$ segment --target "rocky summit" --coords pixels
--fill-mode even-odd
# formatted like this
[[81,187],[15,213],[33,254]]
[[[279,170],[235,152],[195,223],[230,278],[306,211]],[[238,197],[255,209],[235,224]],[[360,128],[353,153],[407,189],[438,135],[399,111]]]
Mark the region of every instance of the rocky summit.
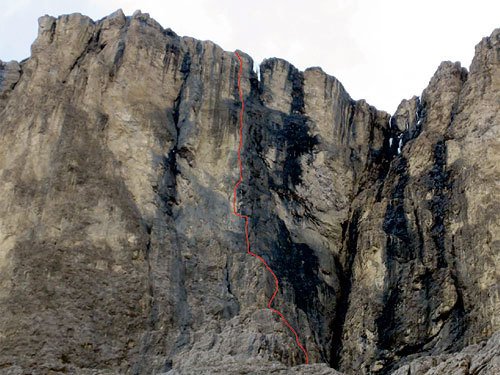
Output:
[[500,28],[478,43],[470,70],[451,62],[442,62],[421,95],[403,101],[393,116],[360,100],[353,100],[338,80],[315,67],[300,71],[284,59],[264,59],[256,75],[251,57],[238,50],[243,62],[241,85],[245,105],[242,154],[244,179],[238,191],[238,210],[249,217],[250,247],[268,263],[280,280],[280,291],[273,305],[287,317],[309,353],[309,366],[289,329],[266,306],[274,290],[273,278],[260,261],[246,254],[244,222],[232,214],[233,187],[239,176],[237,150],[239,131],[238,58],[213,43],[176,35],[139,10],[127,18],[120,10],[96,22],[81,14],[39,18],[38,36],[27,60],[0,64],[0,374],[398,374],[500,374],[500,311]]

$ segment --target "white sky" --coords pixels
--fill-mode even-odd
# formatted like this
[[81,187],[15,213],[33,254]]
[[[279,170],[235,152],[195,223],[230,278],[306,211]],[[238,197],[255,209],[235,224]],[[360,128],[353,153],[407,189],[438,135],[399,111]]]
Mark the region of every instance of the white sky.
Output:
[[258,64],[266,57],[282,57],[302,70],[311,66],[321,66],[323,70],[339,79],[354,99],[364,98],[378,108],[393,112],[401,99],[420,94],[441,61],[446,60],[459,61],[468,68],[474,52],[474,46],[485,36],[489,36],[493,29],[500,26],[500,0],[301,0],[106,0],[0,0],[0,59],[7,61],[13,59],[20,60],[29,56],[29,47],[36,37],[38,17],[45,14],[56,15],[79,12],[98,20],[121,7],[128,16],[138,9],[148,13],[165,27],[173,29],[177,34],[212,40],[227,50],[241,49],[251,55]]

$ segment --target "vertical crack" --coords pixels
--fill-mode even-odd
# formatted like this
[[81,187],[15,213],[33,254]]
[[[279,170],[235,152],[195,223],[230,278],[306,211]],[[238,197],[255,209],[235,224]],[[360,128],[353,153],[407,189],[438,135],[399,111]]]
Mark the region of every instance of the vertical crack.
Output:
[[[172,115],[175,131],[175,138],[172,146],[164,162],[164,165],[167,172],[164,181],[164,187],[162,196],[165,204],[166,213],[171,219],[173,223],[172,213],[173,205],[178,204],[177,191],[177,177],[180,173],[177,162],[177,157],[183,157],[183,150],[179,150],[180,124],[184,120],[181,118],[182,106],[186,99],[186,89],[188,78],[191,72],[191,56],[189,50],[184,54],[180,69],[182,76],[182,83],[172,109]],[[182,247],[178,232],[173,224],[171,226],[173,233],[174,240],[172,244],[172,267],[171,271],[172,277],[172,294],[176,303],[174,307],[177,319],[178,333],[175,341],[169,345],[168,358],[165,364],[165,369],[172,368],[172,363],[171,359],[178,350],[189,343],[189,323],[191,319],[187,302],[187,292],[184,285],[185,275],[185,268],[181,249]],[[169,48],[167,44],[167,54]]]
[[155,322],[154,314],[155,306],[154,279],[152,270],[151,259],[151,241],[152,225],[146,224],[146,232],[148,236],[146,245],[145,254],[145,258],[147,266],[148,278],[148,288],[150,312],[148,319],[148,324],[150,329],[153,329]]
[[113,80],[116,76],[123,62],[123,58],[125,51],[126,47],[126,43],[125,39],[130,25],[130,18],[126,17],[126,22],[120,35],[120,39],[118,43],[117,50],[114,57],[113,64],[111,68],[109,73],[109,77]]
[[[187,306],[187,293],[184,286],[185,274],[185,269],[182,257],[182,245],[172,217],[173,207],[177,203],[177,176],[180,172],[177,165],[177,159],[179,136],[179,127],[181,107],[185,93],[186,80],[190,71],[190,60],[189,53],[185,53],[180,69],[183,80],[177,96],[171,109],[172,118],[166,114],[166,121],[172,121],[175,128],[172,141],[167,154],[163,158],[160,163],[163,173],[158,184],[153,186],[157,196],[157,201],[160,208],[152,226],[146,226],[149,237],[146,247],[146,257],[148,277],[148,292],[150,300],[150,310],[148,318],[148,328],[143,338],[139,361],[133,365],[133,374],[139,374],[156,365],[150,362],[163,356],[162,373],[172,368],[172,358],[176,351],[189,342],[189,326],[190,316]],[[170,267],[170,276],[168,284],[161,278],[155,280],[155,273],[165,273],[165,267]],[[172,255],[168,255],[171,262],[167,260],[167,254],[160,252],[166,244]],[[152,244],[152,231],[157,240]],[[165,318],[165,314],[173,316],[174,318]],[[170,231],[168,235],[164,232],[166,228]],[[170,300],[176,303],[165,304]]]
[[[186,52],[183,58],[180,69],[182,76],[182,83],[178,94],[174,102],[172,113],[173,122],[175,130],[175,138],[172,146],[163,162],[166,173],[164,180],[162,191],[160,192],[160,196],[165,204],[165,208],[168,215],[172,215],[172,208],[174,204],[178,204],[177,199],[177,184],[176,179],[178,174],[180,173],[177,164],[177,156],[183,157],[184,150],[179,150],[179,142],[180,128],[179,124],[180,118],[180,106],[184,99],[186,83],[190,73],[191,67],[191,60],[190,53]],[[166,54],[170,51],[168,44]]]
[[56,29],[57,24],[57,20],[55,18],[51,25],[50,32],[49,40],[49,44],[53,42],[54,40]]
[[444,223],[444,219],[448,204],[448,199],[446,194],[447,186],[448,174],[445,167],[446,161],[446,145],[443,140],[439,140],[434,147],[434,164],[429,174],[430,182],[430,188],[435,192],[429,203],[433,218],[433,223],[431,229],[431,237],[436,247],[438,268],[447,268],[447,262],[445,254],[445,234],[446,229]]
[[352,269],[357,252],[359,231],[358,227],[359,223],[360,211],[358,208],[351,213],[349,221],[343,223],[342,228],[342,250],[347,256],[344,266],[340,262],[336,264],[339,271],[340,294],[338,297],[338,303],[334,320],[332,337],[334,338],[331,349],[331,359],[330,363],[331,367],[338,369],[342,360],[341,356],[343,348],[343,343],[342,336],[347,316],[353,280]]

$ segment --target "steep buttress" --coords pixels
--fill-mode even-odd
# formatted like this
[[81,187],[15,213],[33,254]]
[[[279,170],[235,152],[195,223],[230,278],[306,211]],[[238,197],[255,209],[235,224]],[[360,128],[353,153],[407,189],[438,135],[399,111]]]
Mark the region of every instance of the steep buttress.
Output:
[[[304,357],[286,328],[265,308],[274,284],[261,264],[245,254],[243,225],[230,214],[232,189],[237,174],[236,151],[239,106],[236,57],[211,42],[178,36],[140,11],[127,18],[120,10],[97,22],[79,14],[41,18],[30,58],[21,62],[0,63],[0,221],[0,369],[13,372],[143,373],[184,372],[221,368],[227,361],[242,364],[257,358],[262,367],[275,361],[288,365],[301,364]],[[496,264],[499,246],[498,130],[499,30],[479,44],[469,73],[457,63],[443,62],[420,97],[404,100],[392,117],[361,100],[353,100],[338,80],[315,67],[302,72],[280,58],[266,59],[260,66],[260,78],[252,71],[253,60],[243,52],[242,87],[246,106],[243,157],[244,178],[239,199],[242,213],[249,214],[252,250],[265,258],[279,277],[281,288],[275,304],[299,332],[313,362],[324,362],[349,374],[387,373],[417,356],[455,351],[488,337],[499,328]]]

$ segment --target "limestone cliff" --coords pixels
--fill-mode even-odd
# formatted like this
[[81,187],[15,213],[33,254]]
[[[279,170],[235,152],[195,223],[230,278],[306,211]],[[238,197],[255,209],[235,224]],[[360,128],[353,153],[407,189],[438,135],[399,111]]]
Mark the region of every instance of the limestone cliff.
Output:
[[498,370],[498,339],[489,340],[486,356],[476,344],[491,337],[500,328],[499,273],[500,227],[500,28],[479,43],[469,72],[457,63],[443,62],[420,97],[403,100],[394,116],[351,98],[339,81],[315,67],[301,72],[284,59],[265,59],[257,77],[250,57],[244,53],[242,85],[246,105],[243,141],[244,181],[239,192],[240,210],[250,216],[250,238],[253,250],[267,260],[280,279],[281,290],[275,302],[298,331],[314,365],[289,368],[303,363],[303,356],[289,331],[266,307],[274,283],[260,262],[246,254],[243,223],[230,213],[233,187],[238,175],[236,156],[240,102],[237,87],[238,58],[211,42],[179,36],[139,11],[128,18],[119,10],[98,22],[79,14],[41,18],[30,58],[20,62],[0,63],[0,374],[76,373],[81,374],[202,374],[329,373],[364,374],[423,373],[436,365],[453,370],[454,353],[466,348],[484,363],[471,373],[492,374]]

